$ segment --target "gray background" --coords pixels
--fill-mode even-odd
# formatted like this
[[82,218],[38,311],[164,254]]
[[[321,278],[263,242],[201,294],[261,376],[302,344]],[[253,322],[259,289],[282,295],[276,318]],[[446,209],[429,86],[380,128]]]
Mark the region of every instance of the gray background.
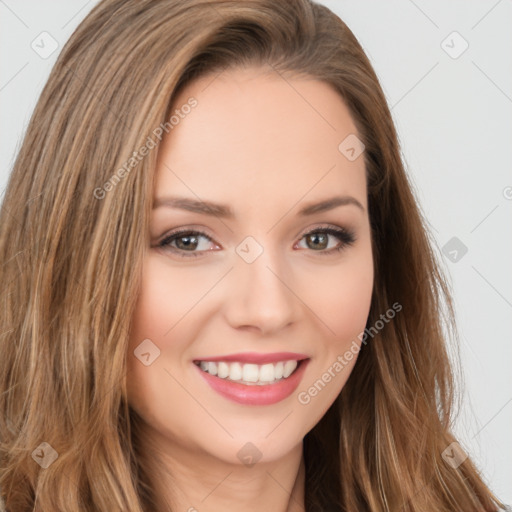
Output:
[[[414,183],[416,195],[429,222],[445,267],[451,277],[460,331],[462,363],[465,384],[462,388],[464,406],[454,428],[460,443],[476,462],[493,490],[507,503],[512,503],[512,341],[512,239],[511,235],[512,185],[512,27],[512,0],[461,1],[391,0],[386,1],[322,0],[347,23],[366,51],[381,81],[399,133],[404,161]],[[0,0],[0,188],[2,195],[14,158],[35,103],[63,44],[97,1],[57,0],[42,2],[34,0]],[[50,49],[50,39],[41,40],[43,30],[58,42],[57,51],[43,59],[30,44]],[[465,41],[470,46],[459,56]]]

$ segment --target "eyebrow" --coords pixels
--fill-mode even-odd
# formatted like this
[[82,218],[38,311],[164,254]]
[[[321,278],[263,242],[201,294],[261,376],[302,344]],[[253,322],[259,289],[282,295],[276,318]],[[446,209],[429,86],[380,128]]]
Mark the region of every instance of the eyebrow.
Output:
[[[191,198],[179,197],[163,197],[161,198],[156,198],[154,203],[153,208],[166,207],[185,210],[196,213],[215,216],[228,219],[235,219],[234,211],[227,205],[220,204],[209,201],[196,200]],[[314,203],[308,203],[299,210],[298,215],[302,217],[330,210],[340,206],[353,205],[365,212],[365,207],[355,198],[351,196],[336,196]]]

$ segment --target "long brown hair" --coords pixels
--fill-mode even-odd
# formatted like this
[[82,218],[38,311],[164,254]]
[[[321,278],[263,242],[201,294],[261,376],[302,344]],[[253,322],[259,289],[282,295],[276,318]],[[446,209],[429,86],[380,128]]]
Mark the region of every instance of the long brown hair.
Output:
[[[276,73],[311,77],[333,85],[348,107],[364,143],[375,272],[374,293],[367,326],[371,326],[397,301],[404,310],[363,346],[348,382],[326,414],[304,439],[307,512],[322,511],[424,512],[493,511],[504,505],[493,495],[469,457],[454,468],[442,455],[457,440],[451,432],[455,405],[454,373],[445,347],[448,333],[456,337],[453,309],[448,286],[406,174],[389,108],[372,66],[350,29],[331,11],[308,0],[138,0],[102,0],[82,22],[62,50],[38,102],[10,176],[0,215],[1,300],[0,309],[0,490],[8,511],[149,512],[158,502],[145,458],[139,451],[137,420],[128,405],[125,388],[128,327],[140,283],[142,259],[148,232],[157,150],[137,159],[138,150],[155,138],[155,129],[168,121],[173,98],[192,79],[249,63],[271,66]],[[43,468],[36,457],[52,461]]]

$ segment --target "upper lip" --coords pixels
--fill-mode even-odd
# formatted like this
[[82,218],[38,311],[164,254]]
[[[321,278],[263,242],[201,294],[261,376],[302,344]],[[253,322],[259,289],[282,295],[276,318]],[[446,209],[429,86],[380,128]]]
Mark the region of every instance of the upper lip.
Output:
[[219,356],[199,358],[194,359],[194,362],[205,361],[218,362],[222,361],[229,362],[240,362],[258,364],[272,363],[281,361],[298,360],[308,359],[308,356],[304,354],[288,352],[264,353],[247,352],[243,353],[238,353]]

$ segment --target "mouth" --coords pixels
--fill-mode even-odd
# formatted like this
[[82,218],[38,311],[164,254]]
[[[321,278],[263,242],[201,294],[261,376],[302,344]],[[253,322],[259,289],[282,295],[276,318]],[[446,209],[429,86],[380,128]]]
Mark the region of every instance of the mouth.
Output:
[[296,390],[300,383],[310,359],[289,359],[263,364],[247,363],[239,361],[218,361],[198,360],[193,361],[199,376],[211,389],[224,398],[239,404],[254,406],[264,406],[274,404],[286,399]]
[[296,372],[299,368],[308,358],[298,360],[290,359],[271,363],[259,364],[236,361],[211,361],[197,360],[193,361],[203,372],[216,377],[227,381],[250,386],[265,386],[272,385],[287,379]]

